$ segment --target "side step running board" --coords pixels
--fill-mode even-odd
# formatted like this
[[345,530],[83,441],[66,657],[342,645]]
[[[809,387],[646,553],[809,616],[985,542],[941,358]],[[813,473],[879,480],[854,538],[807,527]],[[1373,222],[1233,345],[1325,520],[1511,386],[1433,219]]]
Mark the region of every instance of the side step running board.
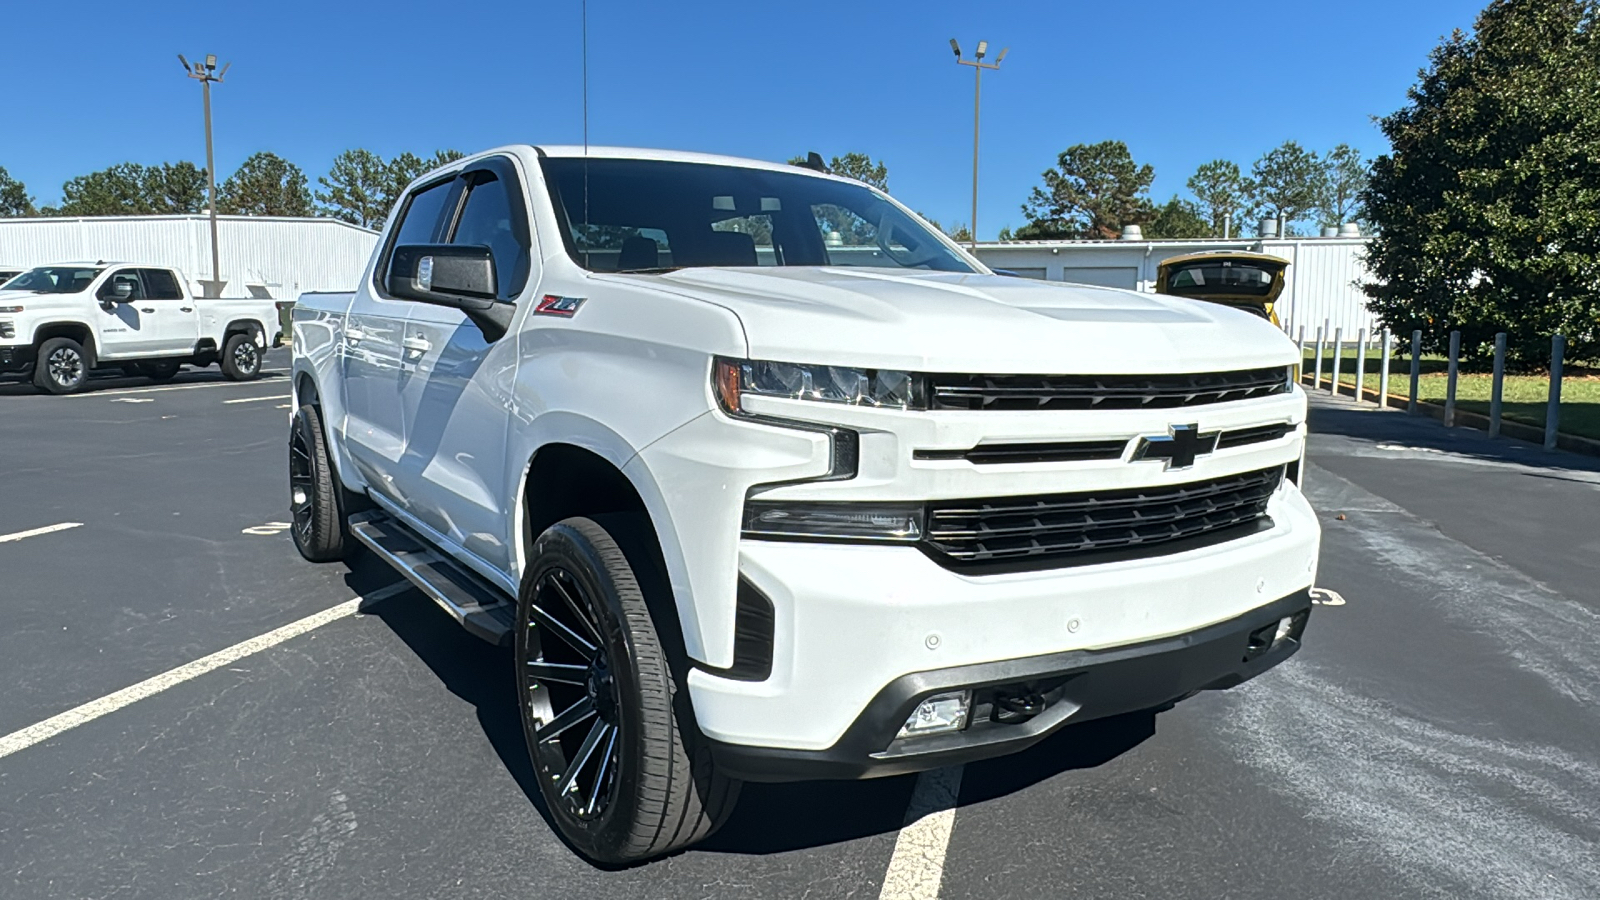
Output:
[[349,532],[404,576],[454,618],[470,633],[497,646],[511,646],[515,614],[514,603],[501,592],[476,575],[433,549],[416,533],[382,511],[372,511],[353,516],[349,521]]

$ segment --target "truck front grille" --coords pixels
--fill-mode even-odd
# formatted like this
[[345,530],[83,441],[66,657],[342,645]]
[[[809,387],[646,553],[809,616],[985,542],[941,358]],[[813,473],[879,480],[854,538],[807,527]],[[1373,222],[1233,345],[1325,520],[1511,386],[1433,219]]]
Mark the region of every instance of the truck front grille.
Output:
[[979,375],[929,374],[930,406],[935,409],[983,410],[1059,410],[1176,408],[1256,398],[1288,392],[1290,378],[1284,366],[1227,372],[1165,375]]
[[1282,481],[1284,468],[1280,466],[1211,480],[1158,487],[1042,496],[998,498],[931,505],[929,510],[925,543],[935,557],[955,566],[1024,562],[1030,569],[1092,561],[1113,550],[1134,556],[1156,556],[1179,551],[1207,537],[1222,537],[1231,529],[1243,532],[1265,519],[1268,499]]

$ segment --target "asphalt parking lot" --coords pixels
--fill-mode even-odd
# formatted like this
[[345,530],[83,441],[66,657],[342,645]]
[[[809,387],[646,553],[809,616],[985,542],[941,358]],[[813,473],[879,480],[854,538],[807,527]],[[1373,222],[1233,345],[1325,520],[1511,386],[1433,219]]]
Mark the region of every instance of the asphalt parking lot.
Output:
[[[1201,695],[1167,712],[1075,726],[1017,757],[921,776],[857,783],[748,786],[731,823],[708,843],[650,866],[600,871],[570,853],[544,822],[521,743],[508,655],[471,638],[381,564],[314,566],[301,561],[285,531],[286,351],[276,350],[259,382],[225,383],[215,370],[187,371],[169,385],[109,378],[78,397],[40,397],[22,383],[0,383],[0,684],[0,896],[24,898],[353,897],[709,897],[1592,898],[1600,894],[1600,501],[1600,460],[1542,451],[1387,413],[1319,401],[1306,477],[1326,530],[1320,584],[1337,592],[1313,614],[1305,649],[1291,662],[1232,692]],[[384,596],[201,670],[183,666],[360,597]],[[29,730],[88,703],[97,717],[58,733]],[[179,670],[135,697],[117,692]]]

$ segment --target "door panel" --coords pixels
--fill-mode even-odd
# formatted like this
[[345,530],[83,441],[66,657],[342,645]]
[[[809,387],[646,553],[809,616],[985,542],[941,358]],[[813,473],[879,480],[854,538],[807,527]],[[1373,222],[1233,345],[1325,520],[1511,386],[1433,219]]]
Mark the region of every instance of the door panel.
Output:
[[[145,298],[143,283],[135,269],[120,269],[112,272],[95,292],[96,299],[100,301],[97,330],[98,355],[105,359],[135,357],[145,353],[156,343],[155,309]],[[113,289],[120,283],[128,285],[132,293],[122,302],[114,301]]]
[[148,352],[170,355],[186,355],[193,352],[199,338],[199,317],[193,300],[185,297],[174,274],[164,269],[140,269],[147,299],[140,307],[153,309]]
[[407,510],[428,526],[500,572],[509,572],[514,552],[509,530],[513,498],[502,496],[512,387],[516,362],[514,338],[488,344],[481,331],[457,310],[416,303],[403,342],[407,354],[400,381],[406,428],[406,444],[397,479],[409,486]]

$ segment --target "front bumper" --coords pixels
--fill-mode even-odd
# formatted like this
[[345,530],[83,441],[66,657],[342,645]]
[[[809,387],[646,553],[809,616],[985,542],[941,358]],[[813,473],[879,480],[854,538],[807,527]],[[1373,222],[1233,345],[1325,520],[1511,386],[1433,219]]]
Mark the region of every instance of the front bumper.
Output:
[[[932,670],[901,676],[880,690],[835,745],[819,750],[797,750],[711,741],[711,749],[720,769],[732,777],[753,781],[846,780],[898,775],[1021,751],[1066,725],[1161,706],[1202,690],[1231,688],[1282,662],[1298,650],[1311,605],[1309,589],[1303,589],[1230,620],[1176,636],[1106,650],[1076,650],[1020,659]],[[920,702],[929,696],[964,689],[973,691],[973,713],[962,732],[894,740],[899,729]],[[997,698],[1027,693],[1044,702],[1042,710],[1021,721],[1002,723],[995,711]],[[1275,641],[1269,639],[1286,616],[1296,623],[1291,635]]]
[[[959,671],[1069,653],[1107,654],[1197,634],[1220,623],[1237,622],[1313,585],[1321,531],[1314,514],[1298,489],[1287,483],[1268,501],[1266,527],[1245,537],[1167,555],[1040,571],[979,575],[945,569],[916,548],[751,540],[739,542],[740,576],[771,602],[771,673],[759,681],[738,680],[698,667],[687,680],[699,726],[708,739],[741,749],[724,752],[737,757],[748,748],[808,753],[859,752],[852,731],[889,687],[919,673]],[[1208,686],[1214,678],[1187,678],[1181,689],[1152,703]],[[871,754],[887,751],[894,730],[884,736],[873,732]]]
[[0,346],[0,373],[11,373],[31,370],[35,357],[35,349],[30,345],[6,345]]

